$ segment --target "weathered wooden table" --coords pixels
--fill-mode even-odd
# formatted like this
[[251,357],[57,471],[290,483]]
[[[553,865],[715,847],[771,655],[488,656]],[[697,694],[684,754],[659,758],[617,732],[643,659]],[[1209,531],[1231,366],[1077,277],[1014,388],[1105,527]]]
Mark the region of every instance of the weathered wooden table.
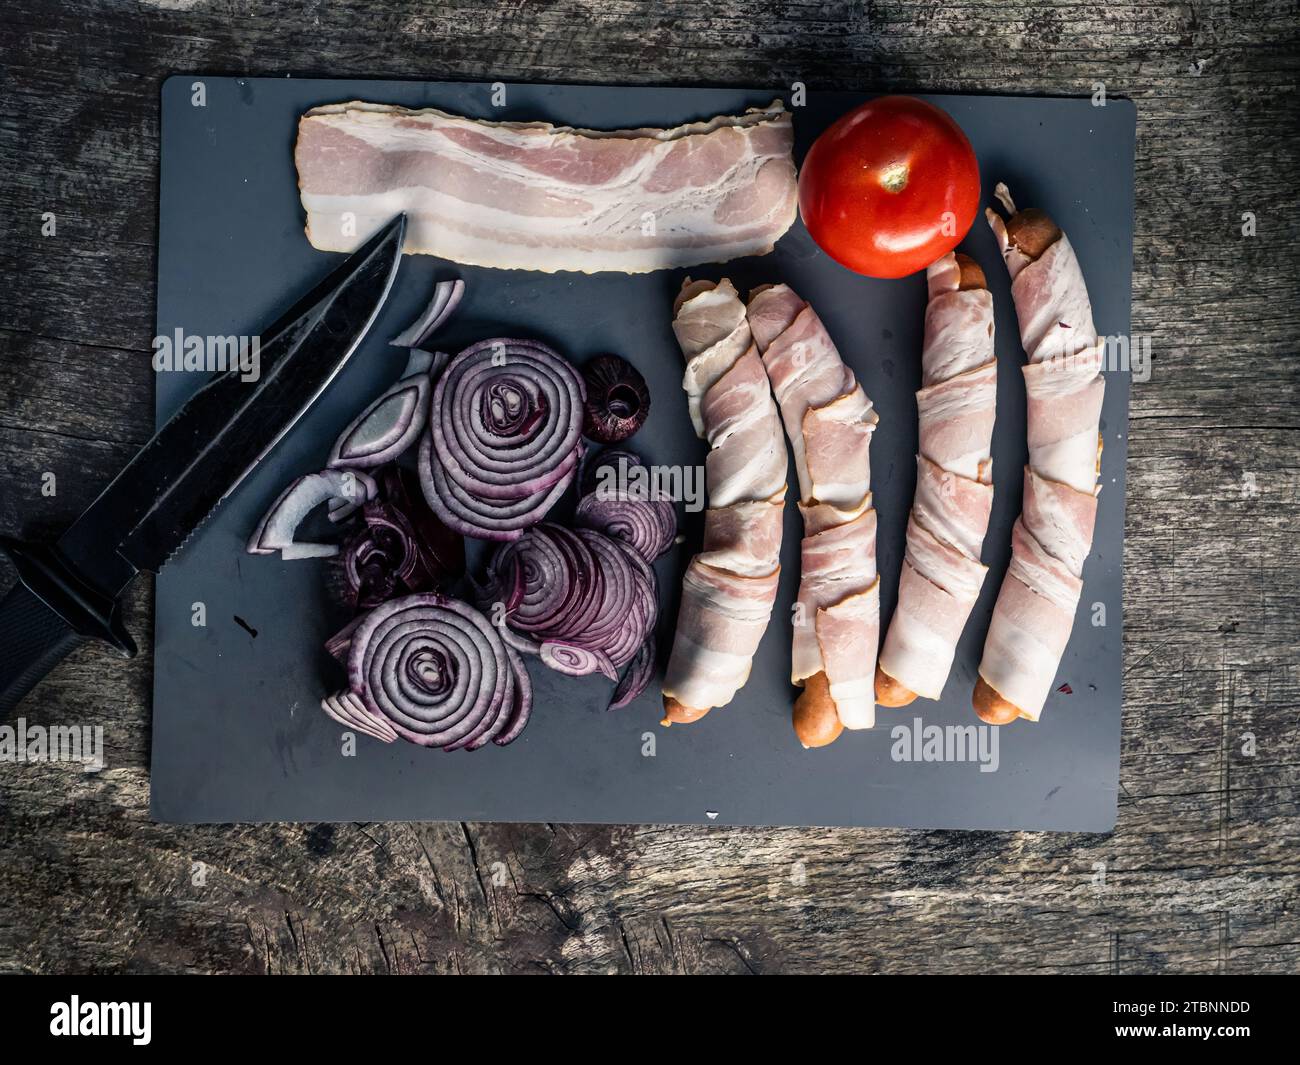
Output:
[[[1300,432],[1297,428],[1300,238],[1297,216],[1297,13],[1293,1],[1100,4],[780,3],[764,0],[527,4],[342,0],[302,5],[231,0],[8,0],[0,29],[4,108],[0,126],[0,531],[37,535],[69,522],[151,431],[153,294],[159,84],[172,71],[688,84],[806,83],[810,86],[1089,95],[1097,88],[1138,101],[1138,185],[1133,330],[1150,337],[1155,369],[1133,392],[1127,513],[1125,726],[1118,829],[1108,836],[879,831],[400,824],[175,828],[147,821],[150,654],[123,665],[95,647],[70,658],[20,709],[29,724],[102,724],[109,764],[95,775],[66,764],[0,764],[0,971],[875,971],[1255,972],[1300,970],[1300,665],[1300,575],[1293,538],[1300,525]],[[142,580],[127,622],[148,647],[151,598]]]

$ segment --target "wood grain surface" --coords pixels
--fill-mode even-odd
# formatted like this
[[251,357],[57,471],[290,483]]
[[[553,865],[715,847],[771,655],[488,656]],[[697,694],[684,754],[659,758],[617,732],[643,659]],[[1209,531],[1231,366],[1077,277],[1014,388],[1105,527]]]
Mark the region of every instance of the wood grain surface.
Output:
[[[68,765],[0,763],[0,971],[293,972],[1294,972],[1300,970],[1300,622],[1300,467],[1297,152],[1299,22],[1295,2],[1068,3],[810,2],[404,2],[256,3],[251,0],[7,0],[0,37],[0,532],[42,534],[69,522],[150,432],[159,85],[170,72],[687,84],[792,83],[838,88],[1091,95],[1097,85],[1138,102],[1134,333],[1150,338],[1153,372],[1133,390],[1125,563],[1125,705],[1119,822],[1113,835],[416,824],[171,827],[147,821],[150,655],[124,665],[96,647],[77,652],[19,710],[29,724],[102,724],[108,766],[95,774]],[[148,647],[152,596],[142,580],[130,599],[127,623]],[[56,494],[41,493],[45,472],[56,474]]]

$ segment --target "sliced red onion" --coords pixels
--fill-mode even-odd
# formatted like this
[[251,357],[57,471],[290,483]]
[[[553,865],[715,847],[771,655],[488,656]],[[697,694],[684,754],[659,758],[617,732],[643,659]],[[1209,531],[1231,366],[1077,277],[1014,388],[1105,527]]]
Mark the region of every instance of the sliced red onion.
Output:
[[333,636],[326,640],[324,646],[327,652],[341,663],[346,664],[347,656],[351,643],[352,634],[364,618],[359,616],[351,621]]
[[507,655],[515,680],[515,704],[500,734],[493,738],[493,742],[499,746],[506,746],[522,733],[530,718],[533,702],[533,697],[531,680],[519,655],[507,646]]
[[[617,669],[633,659],[651,636],[658,617],[655,572],[636,549],[590,529],[571,530],[544,522],[495,552],[489,562],[487,583],[478,589],[479,602],[495,618],[500,618],[503,639],[524,652],[538,654],[546,665],[560,672],[581,675],[598,671],[617,680]],[[522,576],[522,595],[516,591]]]
[[607,708],[609,710],[621,709],[629,704],[643,692],[653,678],[655,671],[656,645],[654,637],[650,636],[640,647],[619,683]]
[[654,608],[647,609],[645,597],[640,591],[641,585],[638,581],[638,594],[633,606],[623,618],[616,632],[606,638],[604,642],[606,651],[616,666],[621,667],[633,658],[642,644],[656,617],[656,612]]
[[369,613],[354,631],[348,658],[349,686],[370,714],[386,722],[402,737],[421,746],[474,750],[492,740],[504,745],[521,732],[531,710],[531,683],[521,662],[483,615],[467,604],[434,592],[393,599]]
[[271,554],[278,551],[284,560],[335,556],[339,550],[338,544],[300,542],[294,539],[296,531],[305,519],[317,506],[330,500],[336,501],[335,505],[354,509],[374,494],[376,487],[374,480],[359,471],[327,469],[299,478],[288,486],[264,516],[249,541],[247,549],[251,554]]
[[557,672],[572,676],[582,676],[600,672],[612,680],[618,680],[618,673],[608,656],[599,650],[586,648],[573,643],[547,641],[540,645],[540,657],[543,663]]
[[432,590],[464,572],[464,542],[434,517],[420,491],[416,475],[392,463],[378,472],[379,495],[363,507],[361,519],[345,542],[337,573],[332,575],[331,585],[342,601],[355,608],[368,609],[398,595]]
[[328,716],[346,728],[355,729],[383,742],[390,743],[395,741],[398,735],[388,722],[369,713],[360,699],[351,691],[345,689],[335,694],[325,697],[320,705]]
[[653,569],[642,555],[634,548],[618,540],[612,540],[613,544],[625,554],[629,563],[640,577],[636,586],[639,598],[635,608],[628,615],[616,640],[608,647],[611,658],[620,666],[631,659],[653,631],[658,619],[657,581]]
[[584,465],[581,487],[581,495],[588,495],[607,485],[612,480],[615,487],[628,485],[631,469],[645,465],[639,455],[629,449],[619,448],[606,448],[590,458]]
[[576,532],[585,542],[597,561],[597,569],[601,582],[598,602],[582,633],[583,641],[589,645],[605,648],[615,641],[637,604],[638,594],[638,574],[625,555],[611,539],[591,530],[581,529]]
[[540,655],[541,651],[541,643],[521,635],[510,628],[504,621],[498,628],[503,640],[508,646],[521,654]]
[[399,456],[417,440],[426,423],[431,386],[429,374],[435,356],[422,350],[412,350],[402,376],[369,406],[343,432],[335,443],[328,462],[328,466],[367,467],[379,466]]
[[464,294],[465,286],[463,279],[436,282],[430,302],[418,318],[405,330],[391,341],[391,345],[419,348],[440,328],[456,309]]
[[[569,634],[572,616],[583,609],[593,580],[595,563],[585,545],[558,527],[547,524],[530,531],[518,540],[499,550],[493,561],[494,579],[492,583],[497,602],[516,601],[508,613],[511,627],[523,633],[552,635],[560,639]],[[523,595],[515,595],[514,587],[522,574]]]
[[583,377],[586,388],[586,401],[584,407],[584,431],[587,436],[602,443],[613,443],[627,439],[641,428],[650,410],[650,393],[644,378],[629,362],[615,355],[601,355],[588,362],[583,369]]
[[429,424],[421,443],[419,461],[421,485],[433,511],[446,525],[462,534],[488,540],[509,541],[518,538],[524,529],[540,521],[572,481],[582,454],[581,423],[584,392],[582,381],[571,365],[551,349],[533,340],[493,339],[468,347],[453,359],[439,377],[432,396]]
[[674,505],[666,501],[648,501],[629,497],[626,493],[619,493],[609,497],[597,492],[585,496],[579,501],[574,518],[576,525],[594,530],[632,545],[647,559],[654,560],[671,546],[678,532]]
[[506,612],[514,611],[522,601],[524,593],[524,573],[521,565],[516,565],[515,570],[515,581],[513,586],[509,588],[504,604]]
[[670,500],[653,498],[644,480],[634,478],[631,471],[643,466],[642,459],[631,450],[610,448],[604,451],[588,465],[583,474],[583,496],[579,501],[575,516],[575,525],[592,529],[632,545],[647,559],[654,560],[671,546],[677,535],[676,505]]
[[343,556],[344,575],[356,606],[364,608],[374,607],[403,590],[424,590],[431,587],[431,581],[426,580],[415,532],[410,522],[401,511],[381,501],[373,501],[363,507],[363,523],[345,545]]
[[[416,534],[416,545],[420,553],[424,569],[429,576],[432,584],[438,584],[465,572],[465,547],[463,538],[441,522],[431,510],[421,490],[418,477],[414,472],[394,464],[386,467],[378,474],[379,497],[398,510],[409,520]],[[427,589],[411,587],[413,591]]]
[[328,516],[330,521],[336,523],[342,522],[352,515],[359,507],[376,498],[378,491],[377,481],[361,469],[344,469],[344,494],[329,501]]

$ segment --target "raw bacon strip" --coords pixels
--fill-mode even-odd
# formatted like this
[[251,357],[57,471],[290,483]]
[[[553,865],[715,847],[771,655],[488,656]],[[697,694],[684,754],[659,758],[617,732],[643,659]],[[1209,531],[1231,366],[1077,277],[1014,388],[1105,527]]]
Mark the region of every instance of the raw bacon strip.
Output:
[[759,577],[745,577],[693,560],[683,578],[682,599],[671,657],[664,686],[665,716],[661,724],[686,723],[697,720],[715,706],[726,705],[748,678],[754,653],[768,624],[777,589],[778,570]]
[[1016,211],[1004,184],[997,185],[997,196],[1012,217],[1006,222],[991,208],[985,214],[998,240],[1010,274],[1022,342],[1029,359],[1025,369],[1029,452],[1022,513],[1013,531],[1012,558],[993,613],[972,701],[979,716],[988,723],[1005,724],[1019,717],[1038,721],[1070,636],[1082,587],[1082,567],[1091,547],[1096,512],[1101,443],[1098,429],[1105,382],[1100,374],[1105,341],[1097,337],[1085,282],[1069,239],[1039,210]]
[[962,631],[980,591],[985,572],[980,556],[992,506],[990,447],[996,407],[996,369],[992,299],[979,267],[966,257],[948,253],[927,270],[929,292],[922,357],[922,389],[917,393],[920,449],[916,490],[908,530],[897,604],[879,658],[875,688],[877,701],[886,706],[905,706],[919,696],[937,700],[942,694]]
[[667,129],[587,130],[535,122],[496,122],[470,119],[431,109],[414,110],[356,101],[314,108],[301,117],[295,155],[308,238],[318,250],[352,251],[399,211],[407,213],[406,252],[431,254],[465,264],[506,269],[645,272],[768,253],[796,216],[796,188],[791,119],[778,99],[767,107]]
[[778,417],[765,371],[751,337],[744,306],[731,283],[686,280],[674,306],[674,330],[687,361],[683,384],[696,431],[710,442],[705,471],[711,509],[706,512],[703,551],[692,559],[685,574],[677,627],[664,685],[665,725],[696,721],[714,707],[726,705],[748,678],[753,656],[766,629],[777,590],[787,460]]
[[870,728],[874,723],[873,677],[879,633],[879,592],[875,557],[876,515],[871,503],[869,444],[878,419],[864,391],[842,359],[816,312],[786,285],[756,289],[748,304],[748,320],[779,406],[796,463],[805,531],[801,552],[801,575],[793,632],[791,682],[806,688],[794,707],[795,730],[806,747],[833,741],[841,728]]

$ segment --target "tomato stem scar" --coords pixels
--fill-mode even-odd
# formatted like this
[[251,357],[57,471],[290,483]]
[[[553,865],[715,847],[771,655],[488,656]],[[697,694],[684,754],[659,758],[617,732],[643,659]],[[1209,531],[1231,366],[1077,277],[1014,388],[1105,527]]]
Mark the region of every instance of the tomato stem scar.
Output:
[[890,165],[881,172],[880,183],[885,190],[892,193],[899,193],[908,186],[909,170],[907,164],[903,162],[898,162]]

